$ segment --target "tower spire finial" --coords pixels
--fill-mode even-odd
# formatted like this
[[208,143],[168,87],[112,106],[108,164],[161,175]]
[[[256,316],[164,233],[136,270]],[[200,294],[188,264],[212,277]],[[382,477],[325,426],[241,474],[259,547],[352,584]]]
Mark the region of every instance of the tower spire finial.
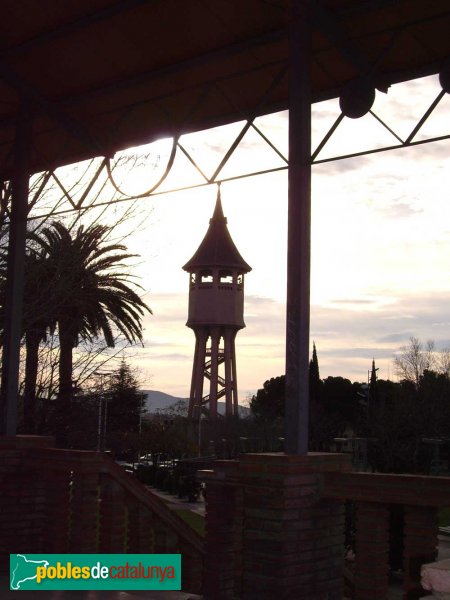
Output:
[[235,245],[231,237],[227,227],[227,220],[223,212],[221,201],[220,187],[218,187],[216,203],[212,217],[209,222],[209,227],[203,240],[195,253],[192,257],[183,267],[183,269],[193,274],[197,269],[210,269],[214,267],[230,270],[236,269],[241,273],[247,273],[252,269],[243,259]]
[[210,220],[210,224],[212,223],[216,223],[223,222],[227,225],[227,220],[225,216],[224,215],[221,200],[221,191],[220,182],[218,185],[217,193],[217,197],[214,212],[212,217]]

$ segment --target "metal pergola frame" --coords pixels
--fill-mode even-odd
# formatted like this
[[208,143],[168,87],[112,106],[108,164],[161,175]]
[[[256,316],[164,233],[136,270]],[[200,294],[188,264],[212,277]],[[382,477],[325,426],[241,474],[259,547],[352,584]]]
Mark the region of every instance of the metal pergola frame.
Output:
[[[221,74],[201,87],[195,100],[185,111],[178,133],[173,135],[173,147],[165,173],[160,182],[141,196],[155,195],[173,164],[176,152],[180,150],[198,170],[204,181],[194,187],[234,179],[220,178],[223,168],[249,129],[256,131],[284,162],[284,166],[248,174],[243,176],[288,169],[288,224],[286,348],[286,454],[306,454],[308,450],[308,385],[310,294],[311,165],[435,141],[450,139],[450,133],[424,140],[415,139],[421,128],[448,90],[449,52],[407,68],[385,72],[379,66],[395,50],[402,32],[395,28],[378,53],[369,60],[342,26],[346,19],[370,12],[395,7],[398,0],[383,0],[355,3],[337,15],[327,5],[333,0],[292,0],[287,30],[274,30],[156,70],[110,84],[116,90],[131,83],[147,82],[202,66],[221,58],[229,58],[244,51],[287,38],[289,47],[287,64],[275,59],[271,79],[250,113],[237,106],[221,87]],[[94,137],[79,118],[70,116],[66,110],[78,102],[105,92],[107,85],[57,103],[42,95],[5,62],[43,42],[65,36],[84,27],[146,4],[146,0],[127,0],[39,35],[0,54],[0,79],[14,89],[22,99],[16,119],[14,144],[4,159],[4,181],[10,182],[2,195],[2,203],[11,196],[7,295],[6,299],[2,375],[1,433],[14,436],[16,430],[17,398],[26,224],[28,212],[39,196],[39,191],[28,204],[28,177],[39,163],[32,156],[33,118],[38,110],[86,148],[81,154],[105,157],[80,200],[75,204],[61,182],[57,183],[75,210],[87,210],[86,199],[95,180],[105,168],[112,180],[111,150]],[[191,119],[207,101],[212,88],[221,94],[226,105],[223,123],[243,119],[245,124],[211,177],[206,176],[180,141],[181,133],[192,131]],[[442,90],[407,137],[403,139],[373,112],[370,98],[375,89],[385,92],[392,83],[437,72],[441,73]],[[393,137],[392,145],[350,154],[321,159],[320,154],[348,112],[341,102],[350,85],[356,89],[354,110],[361,116],[370,112]],[[320,93],[312,88],[312,34],[318,30],[330,42],[353,75],[344,75],[342,81]],[[289,80],[289,161],[254,123],[256,116],[287,106],[280,102],[279,86],[286,86],[287,75]],[[340,95],[342,112],[314,151],[311,150],[311,102]],[[56,177],[53,166],[42,181]],[[167,105],[159,109],[170,120]],[[273,6],[281,7],[285,3],[273,0]],[[203,118],[202,124],[215,124],[214,118],[209,122]],[[442,18],[450,17],[447,9]],[[133,198],[124,196],[116,201]]]

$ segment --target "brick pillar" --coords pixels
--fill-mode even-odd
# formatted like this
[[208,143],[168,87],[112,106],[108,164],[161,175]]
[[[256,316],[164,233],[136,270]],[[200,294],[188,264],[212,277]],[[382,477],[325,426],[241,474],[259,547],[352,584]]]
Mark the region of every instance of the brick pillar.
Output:
[[191,593],[200,594],[202,590],[203,578],[203,565],[202,554],[195,550],[185,541],[181,541],[179,550],[182,556],[182,590]]
[[151,529],[152,525],[151,513],[146,507],[138,502],[134,497],[128,496],[126,499],[126,520],[127,524],[126,531],[126,548],[123,552],[132,553],[152,553],[152,533]]
[[420,584],[420,573],[421,565],[435,561],[437,557],[438,533],[438,528],[437,509],[433,507],[409,506],[405,506],[404,547],[404,599],[418,599],[426,593]]
[[232,537],[233,563],[234,588],[236,597],[241,597],[242,591],[243,569],[243,537],[244,521],[243,498],[243,490],[241,486],[234,487],[235,491],[233,502],[234,502],[234,507],[233,526]]
[[70,485],[71,479],[69,470],[61,470],[57,471],[47,470],[45,476],[46,502],[46,525],[43,534],[43,551],[51,553],[67,553],[69,546],[70,499]]
[[98,551],[99,504],[98,497],[99,475],[97,471],[84,471],[80,470],[74,472],[72,488],[71,511],[70,551],[76,553],[94,553]]
[[239,477],[243,487],[243,557],[242,598],[246,600],[312,600],[341,600],[343,588],[344,522],[344,506],[340,500],[320,499],[322,473],[328,471],[349,471],[351,467],[349,456],[335,454],[311,453],[305,456],[274,454],[245,455],[239,463]]
[[46,469],[45,463],[39,470],[28,464],[28,456],[34,456],[36,452],[52,445],[53,439],[36,436],[0,436],[0,574],[9,573],[9,553],[37,553],[48,550],[43,546],[43,538],[47,532],[46,521],[46,490],[44,480]]
[[180,542],[177,534],[170,526],[166,526],[157,516],[153,521],[154,543],[154,553],[165,553],[170,554],[175,553],[179,553]]
[[126,536],[127,534],[126,529],[127,513],[124,498],[124,493],[121,486],[107,475],[100,475],[100,508],[99,551],[102,553],[121,553],[125,552]]
[[244,600],[312,600],[341,600],[343,583],[342,571],[344,546],[344,511],[342,502],[319,497],[323,473],[329,471],[351,471],[350,456],[313,453],[306,456],[289,456],[281,454],[247,454],[238,461],[216,461],[213,472],[202,474],[207,483],[206,502],[207,522],[204,590],[205,600],[228,600],[237,596]]
[[205,551],[204,580],[203,591],[205,600],[230,600],[236,597],[235,583],[237,567],[236,558],[240,562],[242,555],[240,546],[242,537],[241,524],[241,519],[237,510],[238,484],[232,478],[237,471],[238,463],[234,461],[216,461],[214,471],[209,472],[203,471],[201,476],[206,482],[206,528]]
[[155,553],[168,553],[166,545],[166,535],[167,531],[165,526],[161,522],[157,517],[153,522],[154,550]]
[[153,516],[150,510],[145,507],[141,505],[139,512],[139,542],[140,552],[145,553],[155,553],[154,547],[155,543],[154,539]]
[[42,537],[45,526],[45,492],[42,480],[37,477],[35,472],[26,470],[19,467],[17,472],[11,472],[7,477],[1,478],[0,509],[0,573],[8,572],[9,566],[9,553],[39,553],[42,549]]
[[165,533],[165,552],[171,554],[176,553],[180,553],[180,544],[178,534],[171,528],[167,526]]
[[355,575],[355,600],[380,600],[386,598],[388,590],[389,554],[389,512],[387,506],[381,504],[361,502],[357,504],[356,536],[355,540],[356,552]]

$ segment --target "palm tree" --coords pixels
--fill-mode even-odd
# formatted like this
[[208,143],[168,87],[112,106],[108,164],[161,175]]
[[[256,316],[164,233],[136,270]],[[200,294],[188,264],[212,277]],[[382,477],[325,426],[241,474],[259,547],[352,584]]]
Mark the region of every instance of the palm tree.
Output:
[[[90,340],[103,337],[108,347],[114,347],[115,341],[114,327],[131,343],[142,342],[142,319],[146,311],[151,312],[150,308],[129,285],[129,276],[125,271],[123,261],[133,256],[127,253],[124,244],[107,244],[106,237],[110,230],[107,226],[93,225],[86,228],[80,226],[73,234],[63,223],[55,222],[49,227],[43,228],[35,238],[40,247],[40,256],[45,255],[45,270],[49,278],[48,298],[50,299],[52,308],[46,315],[47,328],[57,323],[60,347],[59,368],[59,387],[58,400],[69,401],[72,395],[73,350],[81,340]],[[35,348],[29,349],[34,352]]]
[[[38,369],[38,357],[40,344],[46,337],[48,331],[56,328],[56,322],[51,313],[52,309],[51,295],[48,291],[51,289],[49,267],[44,251],[36,242],[35,236],[31,234],[28,239],[24,268],[24,296],[22,322],[22,335],[24,339],[26,350],[24,400],[24,432],[35,433],[36,384]],[[6,299],[6,273],[7,255],[5,247],[0,249],[0,321],[3,325],[4,315],[4,307]]]
[[43,229],[40,233],[41,243],[45,249],[53,269],[55,317],[58,327],[60,348],[59,371],[59,399],[64,401],[71,398],[72,386],[73,350],[82,339],[94,339],[102,336],[108,347],[115,347],[114,325],[130,343],[142,342],[142,318],[146,311],[151,312],[149,308],[136,292],[128,284],[129,277],[123,269],[124,265],[122,261],[131,257],[124,245],[104,243],[110,228],[99,225],[93,225],[87,228],[80,226],[74,234],[60,222],[55,222],[51,227]]

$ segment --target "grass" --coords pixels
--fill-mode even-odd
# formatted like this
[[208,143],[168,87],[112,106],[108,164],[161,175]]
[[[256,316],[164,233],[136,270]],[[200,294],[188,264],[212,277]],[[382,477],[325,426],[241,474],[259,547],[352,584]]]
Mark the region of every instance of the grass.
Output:
[[187,509],[178,509],[174,511],[191,527],[200,535],[203,537],[205,536],[205,519],[199,514],[191,511]]
[[443,508],[439,510],[438,516],[439,526],[442,527],[446,527],[450,526],[450,507],[446,507],[448,508]]

